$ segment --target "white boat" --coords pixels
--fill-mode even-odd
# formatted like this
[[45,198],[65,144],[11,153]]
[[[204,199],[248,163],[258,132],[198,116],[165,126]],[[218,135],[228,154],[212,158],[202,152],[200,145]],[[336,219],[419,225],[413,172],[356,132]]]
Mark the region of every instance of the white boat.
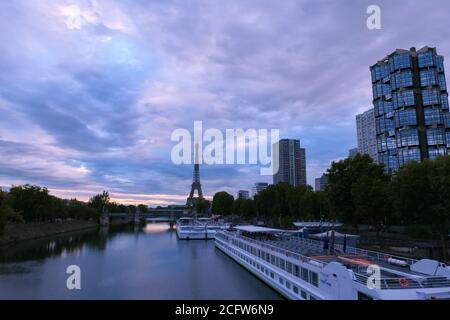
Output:
[[450,267],[437,261],[425,259],[419,261],[397,256],[340,245],[334,245],[333,249],[325,249],[322,241],[311,240],[287,235],[280,230],[253,226],[237,226],[234,231],[223,230],[216,233],[215,246],[288,299],[299,300],[407,300],[450,299]]
[[207,240],[215,239],[215,235],[217,231],[228,229],[228,225],[216,222],[214,220],[207,218],[201,218],[197,219],[185,217],[177,220],[176,227],[177,237],[181,240],[202,239]]

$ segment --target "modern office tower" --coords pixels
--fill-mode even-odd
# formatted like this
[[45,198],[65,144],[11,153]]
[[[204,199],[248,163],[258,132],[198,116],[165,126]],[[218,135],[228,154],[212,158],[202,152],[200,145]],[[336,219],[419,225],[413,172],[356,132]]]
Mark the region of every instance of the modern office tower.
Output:
[[245,190],[239,190],[238,193],[238,199],[249,199],[250,197],[249,191]]
[[387,171],[393,171],[409,161],[421,161],[428,158],[433,159],[440,155],[448,155],[450,148],[450,119],[448,97],[444,69],[444,58],[437,54],[436,48],[425,47],[417,51],[414,47],[409,50],[397,50],[370,68],[372,78],[374,111],[375,117],[378,154],[379,161],[384,164]]
[[253,196],[254,196],[268,188],[269,184],[267,183],[261,182],[259,183],[255,183],[254,187],[253,188]]
[[358,145],[357,152],[363,155],[366,154],[372,157],[374,162],[378,163],[377,137],[376,134],[375,119],[374,110],[372,107],[371,109],[363,113],[356,116],[357,134]]
[[356,157],[356,155],[357,155],[359,151],[358,152],[358,148],[352,148],[354,149],[350,149],[349,152],[349,157],[352,158]]
[[324,174],[321,178],[316,178],[315,181],[315,191],[324,191],[329,182],[328,178],[329,177]]
[[302,185],[306,185],[306,151],[304,148],[300,148],[300,141],[292,139],[282,139],[277,143],[279,147],[279,170],[273,177],[273,184],[283,183],[287,183],[294,186]]

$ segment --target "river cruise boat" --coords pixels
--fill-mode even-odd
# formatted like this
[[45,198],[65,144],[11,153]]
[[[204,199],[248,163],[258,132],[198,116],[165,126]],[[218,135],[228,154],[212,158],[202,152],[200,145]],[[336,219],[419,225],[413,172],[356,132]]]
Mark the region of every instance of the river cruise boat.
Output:
[[450,267],[437,261],[425,259],[419,261],[383,253],[365,250],[340,244],[331,244],[320,241],[301,238],[280,230],[254,226],[236,226],[233,231],[223,230],[216,233],[215,246],[285,297],[294,300],[413,300],[450,299]]
[[210,240],[215,239],[215,235],[218,231],[227,229],[229,225],[222,223],[217,222],[213,219],[207,218],[198,218],[198,219],[187,217],[177,219],[176,228],[177,235],[180,240],[192,240],[197,239]]

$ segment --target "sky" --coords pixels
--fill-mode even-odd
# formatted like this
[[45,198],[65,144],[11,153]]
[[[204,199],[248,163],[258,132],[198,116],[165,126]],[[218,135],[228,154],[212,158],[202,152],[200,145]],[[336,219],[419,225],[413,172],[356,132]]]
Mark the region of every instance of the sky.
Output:
[[[144,203],[152,206],[185,203],[192,180],[193,165],[175,165],[171,159],[171,151],[175,144],[171,139],[172,132],[179,127],[193,131],[194,121],[202,121],[204,128],[231,129],[279,129],[281,138],[299,138],[307,153],[307,178],[311,185],[334,161],[347,157],[349,149],[357,146],[355,116],[371,107],[372,95],[369,67],[398,48],[437,47],[438,53],[445,57],[448,71],[450,56],[450,2],[446,0],[388,0],[384,1],[370,0],[232,0],[222,1],[200,0],[101,0],[39,1],[0,1],[0,187],[29,183],[47,187],[53,195],[84,200],[107,189],[114,201],[131,204]],[[260,175],[259,165],[201,165],[202,190],[209,197],[222,190],[236,195],[238,189],[250,189],[255,182],[271,182],[271,177]],[[369,30],[366,25],[368,5],[377,4],[381,10],[381,30]]]

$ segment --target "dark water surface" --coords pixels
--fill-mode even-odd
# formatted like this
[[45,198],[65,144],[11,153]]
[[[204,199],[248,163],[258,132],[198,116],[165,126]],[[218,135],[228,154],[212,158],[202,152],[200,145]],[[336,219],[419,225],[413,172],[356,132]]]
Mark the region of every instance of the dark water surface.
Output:
[[[24,243],[8,248],[0,248],[0,299],[282,299],[279,295],[213,246],[215,241],[179,241],[174,231],[166,224],[149,224],[142,228],[123,227],[91,231]],[[81,270],[81,290],[68,290],[66,268],[71,265],[78,265]]]

